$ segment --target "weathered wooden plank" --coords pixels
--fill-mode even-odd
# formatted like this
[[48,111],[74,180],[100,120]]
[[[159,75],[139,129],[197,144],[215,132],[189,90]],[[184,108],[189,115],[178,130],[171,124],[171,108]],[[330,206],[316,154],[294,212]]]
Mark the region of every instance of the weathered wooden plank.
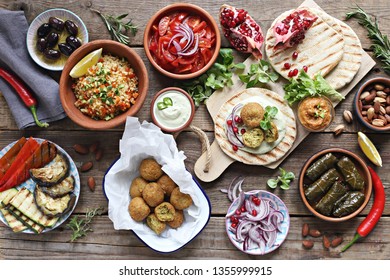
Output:
[[375,229],[369,236],[353,246],[346,252],[340,253],[341,246],[327,250],[322,247],[322,238],[306,238],[314,241],[315,245],[311,250],[302,249],[302,241],[301,230],[303,223],[308,223],[311,227],[319,230],[331,238],[342,236],[345,244],[352,238],[356,228],[363,218],[357,218],[351,221],[343,223],[326,223],[311,217],[305,218],[291,217],[290,230],[286,240],[279,249],[265,256],[252,256],[242,253],[231,244],[225,232],[224,217],[212,217],[204,230],[192,241],[182,249],[176,252],[168,254],[159,254],[148,248],[130,231],[115,231],[110,220],[105,216],[95,218],[92,226],[94,231],[89,233],[87,237],[72,243],[68,242],[72,231],[63,226],[51,232],[40,235],[16,234],[4,226],[0,224],[0,258],[9,259],[272,259],[390,259],[390,253],[389,246],[390,236],[388,228],[390,223],[390,217],[383,217]]
[[[86,173],[80,173],[82,185],[80,199],[76,208],[76,213],[85,213],[89,208],[108,205],[101,189],[101,182],[106,171],[119,154],[118,147],[119,140],[122,136],[122,132],[107,132],[75,131],[65,137],[57,132],[30,131],[24,135],[49,139],[65,149],[79,166],[85,161],[93,160],[94,164],[93,169]],[[219,179],[211,183],[200,182],[210,199],[212,206],[212,214],[217,215],[224,215],[230,204],[225,194],[220,193],[220,188],[227,188],[232,180],[238,176],[245,176],[244,190],[259,189],[270,190],[266,185],[267,180],[278,175],[279,170],[272,170],[262,167],[245,165],[241,163],[233,163],[222,175]],[[298,175],[305,161],[315,152],[330,147],[343,147],[356,153],[368,162],[357,145],[356,134],[349,134],[345,133],[336,138],[331,134],[327,133],[311,134],[286,160],[281,167]],[[187,158],[185,163],[188,170],[193,174],[194,164],[201,152],[201,144],[194,133],[182,133],[177,139],[179,150],[183,150]],[[298,191],[298,180],[293,180],[290,190],[285,191],[278,188],[273,192],[282,198],[293,215],[311,215],[303,204]],[[384,182],[387,195],[390,196],[390,147],[387,141],[382,140],[383,136],[375,134],[370,134],[372,140],[377,146],[383,158],[384,166],[376,169]],[[104,158],[98,162],[94,161],[92,155],[80,155],[75,152],[72,147],[75,143],[92,144],[98,138],[104,149]],[[0,148],[4,147],[9,143],[16,140],[22,135],[18,132],[0,132]],[[88,188],[86,183],[89,176],[94,176],[97,182],[96,191],[92,193]],[[385,213],[390,215],[390,201],[386,201]],[[212,142],[213,134],[207,134]],[[367,213],[371,202],[363,213]]]

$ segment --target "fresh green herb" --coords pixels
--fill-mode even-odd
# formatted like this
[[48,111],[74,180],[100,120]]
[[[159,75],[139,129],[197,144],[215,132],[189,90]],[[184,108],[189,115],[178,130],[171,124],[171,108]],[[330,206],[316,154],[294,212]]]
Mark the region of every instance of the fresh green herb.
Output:
[[280,188],[286,190],[290,188],[290,182],[295,179],[295,176],[293,172],[286,172],[284,169],[280,168],[279,167],[280,172],[280,176],[277,177],[277,179],[270,179],[267,181],[267,185],[271,188],[276,188],[280,183]]
[[317,110],[314,112],[314,116],[315,118],[319,118],[319,117],[323,119],[325,118],[325,114],[327,113],[327,110],[323,109],[319,103],[316,107]]
[[129,29],[133,37],[134,36],[135,36],[138,30],[137,26],[133,24],[131,18],[128,22],[124,22],[122,21],[126,16],[127,18],[128,14],[122,14],[118,16],[108,15],[104,14],[97,10],[91,8],[91,10],[99,14],[100,18],[101,17],[105,24],[110,34],[112,39],[124,44],[127,45],[130,43],[130,37],[126,34]]
[[333,100],[341,100],[345,98],[342,95],[330,86],[327,81],[323,78],[321,74],[319,73],[315,75],[314,79],[310,78],[310,77],[303,69],[301,71],[296,79],[292,78],[289,83],[284,86],[285,94],[284,98],[288,101],[290,105],[294,103],[307,97],[314,96],[319,96],[323,95],[328,97]]
[[237,69],[244,69],[245,65],[242,63],[234,64],[234,60],[233,53],[232,49],[226,48],[221,48],[216,62],[206,73],[202,75],[197,79],[185,82],[182,82],[179,86],[185,90],[190,94],[193,99],[196,106],[198,106],[203,102],[208,99],[215,90],[221,89],[227,86],[232,86],[233,84],[232,78],[233,72]]
[[157,103],[157,107],[159,110],[163,110],[170,106],[173,106],[173,102],[171,98],[167,97],[165,97],[162,102],[159,102]]
[[387,36],[382,34],[380,30],[378,25],[378,21],[375,16],[373,21],[370,16],[361,8],[358,5],[355,10],[346,14],[347,20],[353,17],[357,18],[359,23],[365,27],[368,32],[368,36],[372,42],[372,46],[375,56],[382,61],[384,71],[388,74],[390,74],[390,42]]
[[239,75],[239,77],[242,82],[247,84],[246,88],[250,88],[253,87],[257,84],[260,83],[265,84],[271,81],[276,82],[279,76],[276,72],[272,71],[272,68],[269,63],[264,60],[260,60],[259,63],[253,64],[250,67],[250,71],[246,74]]
[[73,216],[72,218],[66,226],[72,230],[71,240],[69,241],[73,242],[80,238],[87,236],[88,232],[92,232],[93,231],[90,225],[94,217],[102,214],[104,209],[103,207],[100,207],[87,211],[84,218],[83,218],[79,216]]
[[278,112],[278,108],[274,106],[266,106],[264,115],[263,119],[260,123],[260,127],[264,130],[268,130],[272,128],[271,121],[275,117]]

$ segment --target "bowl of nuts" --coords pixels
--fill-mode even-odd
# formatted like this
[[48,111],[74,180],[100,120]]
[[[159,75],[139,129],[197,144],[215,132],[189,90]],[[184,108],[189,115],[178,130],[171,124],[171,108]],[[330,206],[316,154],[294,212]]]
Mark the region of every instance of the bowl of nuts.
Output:
[[376,77],[365,82],[359,89],[355,97],[354,106],[355,113],[360,122],[369,129],[379,132],[390,130],[390,79],[383,77]]

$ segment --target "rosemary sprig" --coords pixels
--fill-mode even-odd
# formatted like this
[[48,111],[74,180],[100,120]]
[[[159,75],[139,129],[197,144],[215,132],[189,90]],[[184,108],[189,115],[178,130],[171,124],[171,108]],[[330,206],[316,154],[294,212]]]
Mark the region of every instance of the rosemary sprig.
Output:
[[90,225],[94,217],[102,214],[104,209],[103,207],[99,207],[99,208],[92,209],[86,212],[84,219],[83,217],[77,216],[72,217],[72,218],[66,226],[72,230],[71,240],[69,241],[73,242],[82,237],[83,237],[87,236],[88,232],[92,232],[93,231]]
[[367,29],[368,33],[368,37],[371,38],[373,51],[376,57],[382,61],[384,71],[388,74],[390,74],[390,42],[387,36],[382,34],[380,30],[378,25],[378,21],[376,17],[374,17],[374,21],[361,7],[357,6],[356,10],[346,14],[346,18],[349,19],[353,17],[357,18],[359,23]]
[[129,14],[124,14],[117,16],[110,15],[104,14],[97,10],[91,8],[91,10],[97,13],[101,17],[105,24],[110,34],[112,39],[124,44],[127,45],[130,43],[130,37],[126,34],[129,29],[133,37],[134,36],[135,36],[138,30],[138,27],[133,24],[131,19],[127,22],[125,22],[121,21]]

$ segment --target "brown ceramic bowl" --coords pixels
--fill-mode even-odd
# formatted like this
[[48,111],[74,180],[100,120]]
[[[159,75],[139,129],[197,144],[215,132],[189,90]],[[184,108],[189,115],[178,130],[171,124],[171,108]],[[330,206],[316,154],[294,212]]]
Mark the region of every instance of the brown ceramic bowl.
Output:
[[[174,87],[169,87],[161,90],[153,97],[150,108],[150,111],[153,122],[163,130],[163,131],[171,133],[180,131],[189,126],[193,119],[195,112],[195,106],[193,101],[190,95],[185,91],[180,88]],[[184,121],[179,122],[177,126],[174,126],[170,123],[165,125],[161,118],[161,115],[157,106],[158,103],[163,101],[163,97],[167,96],[168,91],[169,92],[176,94],[184,101],[188,108],[188,109],[181,113],[179,117],[173,118],[175,120],[179,120],[182,116]],[[173,106],[177,106],[175,102],[174,94],[171,99],[173,102]]]
[[[330,148],[321,151],[315,154],[308,159],[304,165],[301,171],[299,178],[299,189],[301,197],[304,203],[309,210],[311,212],[320,219],[331,222],[342,222],[350,219],[354,217],[360,213],[364,209],[368,202],[370,198],[372,190],[372,181],[370,173],[364,161],[358,156],[350,151],[344,149],[338,148]],[[343,156],[347,156],[355,165],[359,172],[363,177],[365,182],[365,186],[363,191],[365,195],[365,198],[363,203],[357,210],[350,214],[342,217],[336,217],[326,216],[320,213],[315,210],[314,205],[310,204],[306,197],[304,193],[304,187],[312,182],[310,179],[305,176],[306,171],[312,163],[319,159],[327,153],[331,153],[339,159]]]
[[[221,44],[221,38],[218,25],[212,16],[206,11],[198,6],[192,4],[184,3],[176,3],[165,7],[152,16],[147,25],[144,32],[144,48],[146,55],[153,66],[161,73],[171,78],[180,80],[187,79],[191,79],[199,76],[209,69],[214,63],[218,56]],[[209,62],[202,68],[194,73],[178,74],[170,72],[162,68],[153,58],[149,49],[149,45],[150,39],[152,35],[152,29],[153,25],[157,25],[162,17],[178,11],[182,11],[187,12],[190,14],[197,15],[209,25],[215,34],[215,45],[212,56]]]
[[[86,44],[77,49],[68,59],[64,67],[60,80],[60,97],[62,105],[67,115],[77,124],[85,128],[93,130],[102,130],[112,128],[124,123],[127,117],[135,115],[141,108],[146,97],[149,84],[148,76],[146,68],[142,60],[134,50],[123,44],[110,40],[97,40]],[[84,57],[91,52],[99,48],[103,48],[103,54],[106,53],[122,58],[126,58],[137,75],[139,84],[138,83],[139,94],[134,105],[131,106],[129,110],[107,121],[103,120],[95,120],[88,116],[83,114],[74,104],[75,102],[75,96],[71,88],[72,82],[73,79],[69,76],[71,69]]]
[[[354,103],[354,110],[355,114],[360,122],[366,127],[377,132],[381,132],[388,131],[390,130],[390,121],[389,122],[388,120],[386,125],[382,127],[372,125],[367,119],[366,120],[364,115],[363,117],[362,111],[360,108],[359,102],[360,100],[364,103],[361,105],[367,105],[365,104],[365,100],[361,100],[360,97],[364,92],[369,91],[377,84],[383,85],[384,87],[389,88],[390,88],[390,79],[385,77],[377,77],[368,80],[365,82],[363,84],[359,89],[355,96]],[[387,99],[389,102],[386,103],[385,107],[389,107],[390,108],[390,92],[388,93],[387,94]],[[385,118],[387,117],[390,120],[390,113],[386,113]]]

